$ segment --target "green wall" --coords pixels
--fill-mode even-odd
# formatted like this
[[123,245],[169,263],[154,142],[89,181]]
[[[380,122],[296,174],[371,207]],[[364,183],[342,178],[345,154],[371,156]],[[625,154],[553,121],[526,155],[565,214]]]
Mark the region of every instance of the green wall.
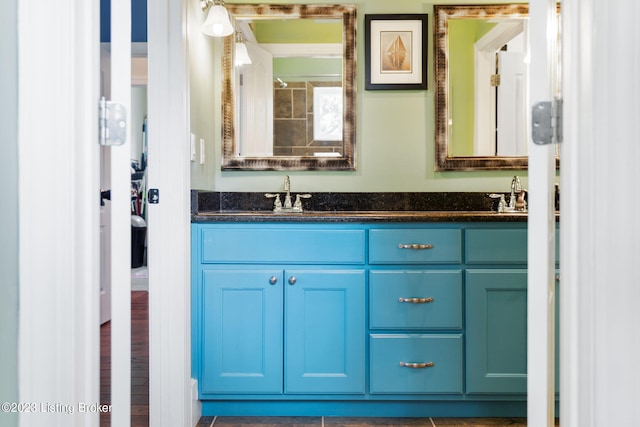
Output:
[[342,58],[306,58],[292,57],[290,58],[273,58],[273,74],[277,77],[281,77],[286,81],[307,81],[311,80],[318,81],[326,80],[333,81],[340,81],[340,76],[342,72]]
[[340,21],[333,23],[322,21],[318,22],[314,20],[310,19],[308,20],[280,20],[276,21],[260,20],[254,22],[254,33],[259,43],[341,43],[342,39],[342,25]]
[[[18,348],[18,292],[19,288],[18,275],[18,150],[17,120],[18,94],[17,88],[18,76],[17,33],[17,0],[3,0],[0,4],[0,56],[3,62],[0,77],[0,139],[0,197],[2,203],[2,221],[0,221],[0,282],[0,356],[0,402],[18,402],[17,360]],[[19,425],[17,414],[0,412],[0,425],[10,427]]]
[[[191,163],[191,188],[218,191],[277,191],[282,189],[283,176],[291,175],[292,191],[372,192],[385,191],[508,191],[513,171],[434,172],[435,149],[434,125],[433,4],[445,4],[451,1],[437,0],[429,4],[412,0],[354,0],[358,7],[357,50],[357,170],[352,172],[276,172],[270,171],[224,172],[220,171],[221,155],[221,79],[220,68],[221,42],[202,35],[198,28],[204,17],[197,2],[190,2],[188,30],[190,79],[190,116],[192,132],[199,138],[204,137],[207,142],[206,162],[201,166],[198,161]],[[364,91],[365,68],[364,33],[364,14],[392,14],[397,13],[429,13],[428,48],[428,89],[424,91]],[[482,4],[487,2],[468,0],[464,4]],[[237,0],[230,3],[257,3]],[[300,2],[272,1],[281,4]],[[527,171],[518,171],[518,175],[525,176]],[[326,3],[323,1],[309,1],[309,3]]]

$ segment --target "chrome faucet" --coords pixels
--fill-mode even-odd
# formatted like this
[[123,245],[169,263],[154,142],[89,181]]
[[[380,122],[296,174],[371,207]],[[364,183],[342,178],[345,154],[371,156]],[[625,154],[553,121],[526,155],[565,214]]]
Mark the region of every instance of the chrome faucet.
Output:
[[518,176],[514,176],[511,183],[511,190],[509,204],[509,208],[514,209],[515,209],[516,205],[516,193],[518,193],[522,192],[522,188],[521,184],[520,179]]
[[284,180],[284,203],[282,203],[279,193],[266,193],[264,197],[271,198],[275,198],[274,203],[273,212],[279,213],[284,212],[300,213],[303,212],[302,201],[303,198],[310,198],[312,194],[297,194],[294,202],[292,202],[290,187],[291,187],[290,181],[290,177],[287,175]]
[[517,211],[527,211],[527,204],[525,199],[526,191],[522,187],[519,176],[514,176],[511,183],[511,191],[509,203],[509,209]]
[[514,176],[511,183],[510,197],[508,205],[505,200],[505,194],[495,193],[487,195],[491,198],[498,200],[497,209],[498,212],[510,212],[519,211],[523,212],[527,211],[527,203],[525,199],[526,191],[522,187],[519,176]]
[[285,198],[284,207],[286,209],[290,209],[292,208],[292,204],[290,190],[290,178],[287,174],[287,176],[285,176],[284,185]]

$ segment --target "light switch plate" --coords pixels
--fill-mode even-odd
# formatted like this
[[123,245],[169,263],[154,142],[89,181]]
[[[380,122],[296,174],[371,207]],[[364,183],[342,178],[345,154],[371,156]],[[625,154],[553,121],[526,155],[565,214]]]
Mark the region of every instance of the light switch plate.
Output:
[[195,162],[196,160],[196,135],[193,133],[191,133],[190,144],[191,156],[190,158],[192,162]]

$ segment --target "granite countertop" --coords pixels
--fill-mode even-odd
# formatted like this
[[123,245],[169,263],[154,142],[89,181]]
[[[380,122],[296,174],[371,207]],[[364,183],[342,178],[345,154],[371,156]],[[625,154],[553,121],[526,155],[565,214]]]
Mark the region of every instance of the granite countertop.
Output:
[[218,212],[204,212],[192,216],[192,222],[313,222],[334,223],[357,222],[469,222],[520,222],[527,221],[527,213],[507,213],[468,211],[323,211],[307,211],[303,213],[276,213],[260,211],[222,211]]
[[[493,208],[494,200],[488,197],[487,193],[472,192],[428,193],[313,193],[311,198],[303,200],[304,213],[285,212],[281,213],[272,213],[273,199],[266,199],[263,193],[219,192],[193,191],[191,195],[191,222],[316,222],[333,223],[356,222],[526,222],[528,217],[527,212],[497,213]],[[292,191],[292,198],[297,193]],[[558,213],[555,220],[559,220]]]

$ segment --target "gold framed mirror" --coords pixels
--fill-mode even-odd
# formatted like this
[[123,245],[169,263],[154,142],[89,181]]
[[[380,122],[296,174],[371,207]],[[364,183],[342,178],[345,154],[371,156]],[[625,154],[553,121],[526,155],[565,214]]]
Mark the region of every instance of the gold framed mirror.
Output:
[[[234,21],[237,37],[227,37],[224,42],[223,62],[222,122],[222,170],[356,170],[356,28],[357,18],[355,5],[310,5],[230,4],[226,6]],[[251,64],[236,65],[237,46],[241,43],[247,46]],[[278,28],[270,32],[269,26]]]
[[435,116],[435,169],[439,171],[456,170],[481,170],[526,169],[528,164],[528,149],[530,111],[527,94],[528,4],[497,4],[493,5],[434,5],[435,25]]

